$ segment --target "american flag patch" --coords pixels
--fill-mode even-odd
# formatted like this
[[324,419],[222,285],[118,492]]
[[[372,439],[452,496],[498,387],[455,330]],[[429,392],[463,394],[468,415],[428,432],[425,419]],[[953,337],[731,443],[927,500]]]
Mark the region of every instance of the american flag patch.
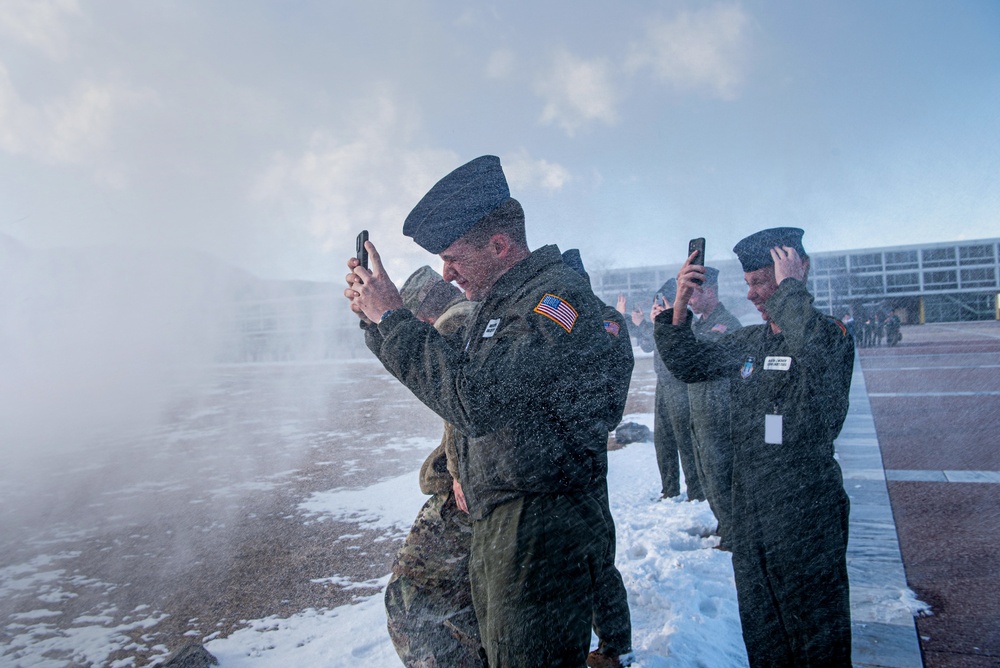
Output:
[[616,322],[612,321],[604,321],[604,327],[606,331],[614,336],[618,337],[620,330],[620,326]]
[[711,331],[722,333],[726,332],[728,328],[725,324],[719,323],[712,327]]
[[546,294],[534,309],[534,311],[551,319],[556,322],[568,332],[571,332],[579,313],[566,302],[557,296],[550,294]]

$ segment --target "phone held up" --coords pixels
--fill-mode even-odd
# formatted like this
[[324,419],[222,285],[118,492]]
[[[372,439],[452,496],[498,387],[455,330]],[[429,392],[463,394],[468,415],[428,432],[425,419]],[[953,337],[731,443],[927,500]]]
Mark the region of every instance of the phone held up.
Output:
[[367,230],[363,230],[357,235],[356,248],[356,257],[360,265],[366,269],[369,269],[368,253],[364,245],[369,238],[369,234]]
[[[691,264],[704,266],[705,248],[706,241],[705,238],[696,238],[689,241],[688,252],[689,257],[693,252],[698,251],[697,255],[691,262]],[[697,279],[695,282],[700,285],[702,281]]]

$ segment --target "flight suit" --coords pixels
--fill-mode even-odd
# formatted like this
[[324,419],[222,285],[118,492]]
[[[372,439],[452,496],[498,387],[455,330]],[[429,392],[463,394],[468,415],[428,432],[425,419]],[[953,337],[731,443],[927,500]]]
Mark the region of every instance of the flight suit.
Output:
[[728,377],[730,384],[731,428],[734,451],[733,482],[733,562],[743,632],[751,667],[851,666],[850,600],[846,562],[849,504],[833,445],[846,417],[854,357],[854,342],[840,322],[812,308],[812,298],[801,281],[785,278],[765,306],[782,331],[776,335],[768,324],[743,328],[714,342],[697,341],[689,325],[672,326],[672,309],[657,317],[655,334],[658,349],[669,369],[687,383]]

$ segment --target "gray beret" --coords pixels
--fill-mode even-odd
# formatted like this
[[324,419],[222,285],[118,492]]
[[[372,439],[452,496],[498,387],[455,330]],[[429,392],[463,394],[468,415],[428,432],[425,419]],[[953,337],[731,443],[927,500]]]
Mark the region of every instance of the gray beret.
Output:
[[510,191],[498,157],[487,155],[475,159],[459,167],[440,180],[429,190],[408,215],[403,226],[403,232],[430,253],[439,254],[470,230],[478,221],[498,207],[510,197]]
[[662,295],[669,304],[674,302],[676,296],[677,286],[677,278],[670,278],[662,285],[658,291],[658,294]]
[[704,285],[717,285],[718,283],[719,270],[713,267],[705,266],[705,276]]
[[737,255],[741,263],[744,273],[749,273],[774,264],[770,253],[771,249],[780,246],[786,246],[794,248],[801,257],[806,255],[802,243],[803,230],[798,228],[786,227],[766,229],[755,233],[738,242],[733,250]]

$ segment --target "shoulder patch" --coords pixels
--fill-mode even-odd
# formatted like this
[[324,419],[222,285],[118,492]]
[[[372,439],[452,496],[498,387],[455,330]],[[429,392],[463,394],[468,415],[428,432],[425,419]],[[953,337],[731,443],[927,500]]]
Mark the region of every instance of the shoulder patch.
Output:
[[710,331],[721,333],[725,333],[729,328],[723,323],[719,323],[712,327]]
[[617,337],[620,331],[620,327],[617,323],[613,321],[605,320],[604,325],[605,330],[612,335]]
[[577,311],[567,302],[555,295],[549,294],[545,294],[533,311],[549,318],[557,323],[568,332],[571,332],[578,316]]
[[840,329],[842,336],[847,336],[848,332],[844,324],[838,319],[831,316],[826,316],[827,320],[836,325]]

